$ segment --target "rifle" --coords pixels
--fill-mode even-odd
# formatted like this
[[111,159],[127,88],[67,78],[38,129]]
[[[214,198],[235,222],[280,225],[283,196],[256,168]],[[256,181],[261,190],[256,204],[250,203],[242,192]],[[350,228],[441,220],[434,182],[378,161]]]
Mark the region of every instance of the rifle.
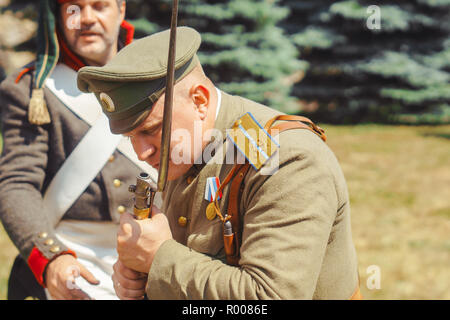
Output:
[[136,185],[129,186],[129,191],[135,194],[134,203],[134,217],[139,220],[148,218],[151,214],[154,198],[157,192],[164,192],[167,183],[170,151],[171,129],[173,101],[174,77],[176,45],[176,34],[178,10],[178,0],[173,0],[170,33],[170,38],[167,69],[166,86],[164,109],[162,129],[162,133],[160,155],[160,163],[158,173],[157,189],[153,190],[149,182],[150,176],[145,172],[138,174]]

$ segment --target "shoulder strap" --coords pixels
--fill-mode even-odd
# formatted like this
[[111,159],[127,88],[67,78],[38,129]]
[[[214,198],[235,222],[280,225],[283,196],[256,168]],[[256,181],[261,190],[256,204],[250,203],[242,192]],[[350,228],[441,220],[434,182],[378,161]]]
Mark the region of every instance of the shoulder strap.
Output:
[[53,225],[57,225],[65,213],[79,197],[103,167],[116,148],[122,137],[113,135],[105,139],[110,134],[108,122],[108,118],[102,115],[95,125],[92,126],[87,133],[65,161],[52,180],[45,193],[43,199],[44,204],[52,214],[52,219]]
[[[228,201],[228,211],[225,219],[222,219],[224,222],[230,220],[233,232],[232,234],[224,235],[224,247],[228,264],[237,266],[240,258],[241,225],[240,220],[239,208],[242,192],[244,187],[243,182],[250,168],[250,164],[247,162],[244,164],[235,165],[230,173],[220,187],[222,190],[226,183],[231,182],[230,191]],[[299,116],[281,115],[273,118],[268,121],[264,128],[270,134],[276,130],[280,133],[287,130],[296,129],[304,129],[309,130],[317,135],[325,142],[326,138],[324,130],[307,118]],[[272,126],[274,122],[279,120],[288,121],[277,125]]]
[[[250,168],[250,164],[247,162],[244,164],[236,165],[231,172],[233,174],[228,201],[228,213],[226,217],[231,221],[234,233],[230,236],[224,235],[224,246],[226,255],[227,263],[231,265],[239,266],[241,236],[242,232],[240,221],[239,207],[242,193],[244,188],[244,179]],[[276,130],[280,133],[287,130],[296,129],[304,129],[309,130],[316,134],[325,142],[326,138],[324,130],[305,117],[297,116],[282,115],[272,118],[266,123],[265,128],[270,134]],[[360,291],[359,282],[349,300],[362,300],[363,298]],[[278,120],[289,121],[273,126],[273,123]],[[227,176],[227,182],[231,179]]]
[[[246,163],[240,166],[231,184],[229,197],[228,202],[228,216],[230,217],[230,221],[232,225],[233,234],[227,237],[224,233],[224,246],[226,254],[227,262],[231,265],[238,265],[240,254],[239,255],[241,237],[242,232],[240,222],[239,208],[240,200],[240,196],[243,190],[243,181],[246,175],[250,168],[250,163]],[[226,243],[231,241],[231,243]]]
[[[326,136],[324,130],[315,124],[309,119],[305,117],[301,116],[287,115],[280,115],[271,119],[267,122],[265,126],[265,130],[269,131],[278,130],[280,132],[292,129],[306,129],[312,132],[317,135],[326,143]],[[274,122],[280,120],[285,121],[289,121],[272,127]]]

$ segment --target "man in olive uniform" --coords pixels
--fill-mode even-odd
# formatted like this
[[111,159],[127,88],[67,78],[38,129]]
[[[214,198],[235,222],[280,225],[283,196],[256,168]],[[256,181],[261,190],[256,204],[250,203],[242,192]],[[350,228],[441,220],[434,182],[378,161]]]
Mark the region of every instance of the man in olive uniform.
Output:
[[[246,141],[254,142],[245,128],[260,126],[264,127],[268,120],[280,115],[280,112],[238,96],[233,96],[219,90],[204,74],[196,54],[201,42],[201,36],[192,28],[178,27],[177,32],[177,44],[171,148],[167,187],[164,193],[161,211],[154,207],[151,219],[135,220],[129,212],[122,215],[118,238],[119,259],[114,268],[113,279],[117,295],[123,299],[141,299],[145,291],[149,299],[347,299],[359,297],[357,260],[351,232],[349,199],[345,180],[337,160],[326,144],[311,130],[302,129],[273,131],[255,145],[255,152],[261,155],[270,142],[273,147],[263,163],[257,163],[249,150],[232,137],[244,133]],[[78,73],[78,85],[81,91],[95,93],[109,119],[111,130],[129,137],[138,157],[155,167],[159,166],[169,32],[165,31],[136,41],[122,51],[105,66],[82,68]],[[243,154],[252,167],[243,175],[238,197],[239,227],[232,226],[240,244],[234,263],[230,263],[225,237],[231,228],[227,223],[233,201],[231,193],[232,185],[229,181],[238,160]],[[129,273],[129,269],[148,274],[147,279],[136,279]],[[232,161],[227,161],[227,155],[233,152]],[[210,206],[217,202],[217,210]]]
[[[113,146],[102,154],[102,159],[93,156],[93,152],[77,151],[84,141],[91,149],[97,150],[115,138],[102,136],[97,141],[85,138],[95,126],[97,116],[102,115],[100,106],[95,98],[79,92],[76,86],[76,71],[86,65],[103,65],[133,39],[134,28],[124,20],[125,10],[125,0],[94,1],[90,0],[41,0],[38,35],[39,47],[36,61],[9,76],[0,86],[2,117],[3,151],[0,161],[0,217],[5,229],[21,254],[15,260],[9,283],[8,299],[23,299],[27,297],[62,299],[117,299],[111,282],[112,266],[116,259],[115,238],[120,214],[133,207],[127,188],[141,168]],[[95,162],[100,164],[95,171],[85,172]],[[88,109],[89,115],[82,108]]]

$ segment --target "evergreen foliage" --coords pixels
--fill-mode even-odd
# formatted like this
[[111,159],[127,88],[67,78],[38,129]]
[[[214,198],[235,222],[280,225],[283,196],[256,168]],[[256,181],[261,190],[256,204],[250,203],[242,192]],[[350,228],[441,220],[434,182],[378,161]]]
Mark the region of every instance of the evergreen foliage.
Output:
[[[302,112],[312,113],[321,119],[333,122],[383,121],[415,123],[450,123],[450,0],[376,1],[351,0],[339,1],[319,0],[311,1],[283,0],[281,4],[291,8],[291,14],[283,22],[283,27],[289,34],[301,53],[300,58],[309,63],[305,79],[295,85],[293,95],[300,99]],[[374,11],[369,7],[375,3],[380,9],[380,29],[373,29],[372,20]]]
[[[296,47],[277,25],[288,15],[289,10],[279,6],[278,1],[254,0],[218,0],[214,1],[194,0],[180,1],[179,10],[179,25],[188,25],[199,31],[202,35],[202,45],[199,56],[207,74],[221,89],[232,94],[236,94],[271,106],[287,112],[295,105],[290,93],[295,74],[306,68],[306,63],[301,63],[297,58],[298,53]],[[169,27],[170,20],[171,0],[162,0],[147,2],[129,0],[128,5],[128,15],[139,30],[139,35],[146,34]],[[144,17],[153,23],[146,25],[139,23]]]
[[[339,123],[352,123],[364,121],[418,123],[450,123],[450,0],[340,0],[180,0],[179,25],[187,25],[195,28],[202,34],[203,42],[199,55],[206,72],[219,88],[232,94],[237,94],[289,113],[302,113],[316,120]],[[171,0],[127,0],[127,19],[135,25],[137,38],[168,28],[170,23]],[[37,20],[36,9],[37,1],[25,0],[13,0],[0,13],[9,10],[26,19]],[[28,40],[14,48],[18,51],[35,51],[35,40]],[[373,28],[373,4],[380,8],[380,29]]]

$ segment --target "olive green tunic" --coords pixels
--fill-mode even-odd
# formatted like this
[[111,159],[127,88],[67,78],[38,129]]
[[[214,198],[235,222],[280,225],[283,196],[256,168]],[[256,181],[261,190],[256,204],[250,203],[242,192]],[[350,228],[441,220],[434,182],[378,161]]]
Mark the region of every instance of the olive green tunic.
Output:
[[[147,296],[151,299],[349,299],[358,284],[357,259],[351,233],[349,198],[345,180],[337,160],[332,152],[320,138],[307,130],[289,130],[279,134],[279,170],[273,175],[265,175],[251,168],[245,179],[240,205],[242,233],[239,267],[226,265],[223,248],[222,223],[219,217],[211,221],[206,218],[205,211],[209,202],[204,199],[206,178],[217,176],[223,181],[233,165],[212,163],[223,158],[225,153],[217,152],[212,160],[206,164],[193,166],[186,175],[168,184],[164,199],[163,209],[169,220],[174,239],[164,242],[156,254],[148,278]],[[242,98],[223,93],[221,108],[215,126],[225,136],[225,132],[243,113],[250,112],[262,125],[279,112]],[[224,190],[220,206],[222,213],[226,212],[229,189],[229,184]],[[185,217],[189,220],[186,226],[178,224],[179,217]],[[228,142],[224,146],[233,149],[232,144]]]

